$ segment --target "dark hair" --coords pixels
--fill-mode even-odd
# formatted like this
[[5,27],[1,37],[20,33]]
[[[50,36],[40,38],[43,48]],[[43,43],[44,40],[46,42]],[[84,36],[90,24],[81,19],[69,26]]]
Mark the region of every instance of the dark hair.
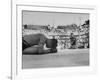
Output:
[[49,48],[56,48],[57,47],[57,43],[58,43],[57,39],[47,39],[46,42],[46,47]]

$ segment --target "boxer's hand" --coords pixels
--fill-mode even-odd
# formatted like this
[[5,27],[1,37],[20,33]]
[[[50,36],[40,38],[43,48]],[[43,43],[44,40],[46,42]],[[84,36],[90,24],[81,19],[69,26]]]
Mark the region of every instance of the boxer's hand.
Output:
[[47,48],[45,44],[44,46],[44,50],[49,50],[51,48]]

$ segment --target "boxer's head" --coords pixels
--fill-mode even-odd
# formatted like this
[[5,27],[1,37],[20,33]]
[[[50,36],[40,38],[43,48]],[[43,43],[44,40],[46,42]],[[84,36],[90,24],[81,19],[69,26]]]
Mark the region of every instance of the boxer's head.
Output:
[[52,48],[52,40],[51,39],[47,39],[46,42],[46,47],[48,48]]
[[55,47],[56,49],[57,45],[57,38],[56,40],[54,36],[53,35],[52,39],[47,39],[46,42],[46,47],[49,48],[54,48]]

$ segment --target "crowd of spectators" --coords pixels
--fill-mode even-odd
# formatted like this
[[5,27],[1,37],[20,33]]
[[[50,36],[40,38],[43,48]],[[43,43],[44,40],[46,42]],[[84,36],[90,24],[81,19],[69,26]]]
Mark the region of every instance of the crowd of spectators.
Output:
[[[46,28],[46,25],[43,29],[43,25],[42,28],[37,30],[35,29],[36,30],[24,28],[23,31],[23,36],[26,35],[30,34],[41,33],[47,36],[52,37],[50,36],[55,36],[55,37],[58,41],[58,48],[63,49],[73,49],[82,48],[80,49],[85,48],[89,48],[89,20],[85,21],[85,23],[79,26],[76,25],[75,24],[71,26],[74,27],[75,26],[76,28],[76,30],[72,31],[74,30],[70,31],[72,30],[67,30],[67,31],[64,29],[59,29],[56,27],[57,28],[52,27],[51,28],[49,24]],[[27,27],[26,24],[25,27]]]

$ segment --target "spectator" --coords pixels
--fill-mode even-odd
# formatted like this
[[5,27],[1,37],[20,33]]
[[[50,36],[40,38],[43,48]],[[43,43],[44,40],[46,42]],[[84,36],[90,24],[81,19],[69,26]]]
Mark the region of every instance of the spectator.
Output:
[[74,49],[76,45],[76,39],[73,33],[71,33],[70,38],[71,47],[69,47]]

